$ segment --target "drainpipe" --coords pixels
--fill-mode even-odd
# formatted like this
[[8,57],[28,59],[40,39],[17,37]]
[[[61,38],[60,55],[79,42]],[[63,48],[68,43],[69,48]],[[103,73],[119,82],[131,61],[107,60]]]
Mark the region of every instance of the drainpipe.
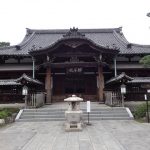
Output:
[[32,59],[33,63],[32,68],[32,77],[35,78],[35,60],[33,56]]
[[116,78],[117,74],[117,67],[116,60],[116,56],[114,59],[114,75]]

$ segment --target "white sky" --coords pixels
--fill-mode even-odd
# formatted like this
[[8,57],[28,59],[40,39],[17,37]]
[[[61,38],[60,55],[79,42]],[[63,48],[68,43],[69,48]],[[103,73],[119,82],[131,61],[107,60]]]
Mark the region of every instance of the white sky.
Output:
[[130,42],[142,44],[150,44],[150,17],[145,16],[150,10],[150,0],[0,0],[0,41],[10,42],[12,45],[20,43],[25,35],[26,31],[25,28],[38,29],[51,29],[64,28],[68,29],[74,26],[80,28],[111,28],[123,26],[123,32],[128,41]]

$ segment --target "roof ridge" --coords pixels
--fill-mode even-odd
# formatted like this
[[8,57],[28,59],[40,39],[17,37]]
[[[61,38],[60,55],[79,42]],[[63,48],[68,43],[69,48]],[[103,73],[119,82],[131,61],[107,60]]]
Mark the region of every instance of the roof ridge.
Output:
[[[59,34],[63,34],[69,31],[71,29],[31,29],[27,28],[27,34],[30,34],[34,32],[37,33],[42,34],[46,33]],[[97,33],[104,33],[102,32],[107,33],[108,32],[109,33],[114,31],[118,32],[122,31],[122,28],[120,27],[118,28],[93,28],[89,29],[91,28],[87,29],[89,28],[85,29],[79,29],[79,32],[88,33],[92,33],[90,32],[94,33],[92,32]]]
[[121,43],[126,47],[130,44],[132,46],[134,46],[144,48],[150,48],[150,45],[145,45],[133,43],[129,42],[125,37],[123,33],[121,34],[123,35],[120,35],[116,32],[114,30],[114,37]]
[[15,81],[17,79],[0,79],[0,83],[2,81],[6,82],[4,81]]
[[34,39],[35,32],[33,32],[24,42],[24,39],[21,43],[17,44],[23,48],[31,41]]
[[146,78],[150,78],[150,77],[134,77],[134,79],[143,78],[148,79]]
[[150,48],[150,45],[139,44],[133,43],[128,43],[131,44],[133,46],[141,47],[145,47]]
[[[117,41],[121,44],[124,44],[122,45],[126,47],[128,43],[129,44],[130,44],[127,40],[123,39],[121,35],[114,31],[113,34]],[[122,34],[123,34],[123,33],[122,32]]]
[[30,42],[33,38],[35,34],[35,32],[33,32],[25,41],[25,37],[23,40],[23,41],[18,44],[10,46],[2,47],[0,47],[0,50],[4,50],[14,48],[16,48],[16,46],[19,46],[23,48],[29,43],[27,42]]

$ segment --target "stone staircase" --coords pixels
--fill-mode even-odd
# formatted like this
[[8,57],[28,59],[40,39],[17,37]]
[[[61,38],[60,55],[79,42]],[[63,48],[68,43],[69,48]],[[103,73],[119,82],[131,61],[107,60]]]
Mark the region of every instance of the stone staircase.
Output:
[[[20,116],[15,120],[18,121],[27,122],[31,122],[38,121],[36,122],[49,121],[65,121],[65,111],[66,109],[51,108],[51,109],[46,108],[44,109],[25,109],[20,112]],[[101,120],[129,120],[133,119],[133,117],[129,109],[128,108],[118,107],[112,107],[114,108],[108,107],[104,108],[100,107],[101,108],[96,108],[91,110],[90,115],[90,120],[98,121]],[[87,121],[88,116],[86,110],[87,109],[82,109],[83,111],[83,120],[86,121]]]

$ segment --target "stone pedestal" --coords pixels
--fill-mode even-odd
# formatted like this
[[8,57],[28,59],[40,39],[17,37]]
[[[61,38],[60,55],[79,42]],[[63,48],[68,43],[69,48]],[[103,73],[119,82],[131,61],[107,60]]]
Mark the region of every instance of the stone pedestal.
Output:
[[68,131],[81,131],[82,129],[82,115],[83,113],[81,109],[80,111],[80,102],[84,100],[83,99],[75,96],[76,95],[72,95],[72,97],[70,97],[64,100],[64,101],[68,102],[69,106],[68,105],[68,110],[66,111],[65,112],[66,123],[65,124],[65,130]]

